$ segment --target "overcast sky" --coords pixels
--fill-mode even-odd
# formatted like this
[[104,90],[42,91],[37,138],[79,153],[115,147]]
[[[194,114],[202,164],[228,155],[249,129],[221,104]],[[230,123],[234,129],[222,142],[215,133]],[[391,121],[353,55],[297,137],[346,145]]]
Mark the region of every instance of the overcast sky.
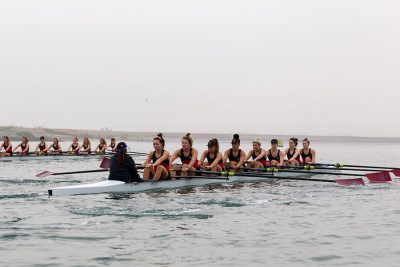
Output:
[[141,131],[230,132],[278,134],[360,135],[367,136],[400,136],[399,114],[400,110],[400,1],[336,0],[329,1],[319,0],[240,1],[232,0],[158,0],[135,1],[73,0],[62,1],[54,0],[0,0],[0,84],[1,98],[0,125],[14,125],[30,127],[40,125],[48,127],[98,129],[108,126],[114,130]]

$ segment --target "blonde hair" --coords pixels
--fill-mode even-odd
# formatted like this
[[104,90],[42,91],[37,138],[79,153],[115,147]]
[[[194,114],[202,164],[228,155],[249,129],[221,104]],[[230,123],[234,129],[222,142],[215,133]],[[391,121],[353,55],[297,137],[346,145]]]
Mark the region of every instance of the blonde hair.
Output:
[[261,147],[261,139],[260,138],[256,138],[253,142],[253,144],[259,144]]

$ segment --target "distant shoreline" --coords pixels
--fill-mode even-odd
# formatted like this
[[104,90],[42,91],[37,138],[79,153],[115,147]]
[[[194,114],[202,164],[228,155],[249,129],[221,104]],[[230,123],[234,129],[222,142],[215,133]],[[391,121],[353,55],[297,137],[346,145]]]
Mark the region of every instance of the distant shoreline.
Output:
[[[7,135],[14,141],[18,141],[22,136],[26,136],[30,141],[38,141],[40,136],[44,136],[48,141],[55,137],[59,138],[60,141],[70,141],[75,135],[79,138],[87,137],[91,139],[97,139],[102,138],[109,139],[113,137],[119,140],[142,142],[150,142],[157,133],[155,132],[134,132],[112,131],[87,130],[75,129],[60,129],[38,128],[30,128],[10,126],[0,126],[0,133],[2,136]],[[310,135],[306,136],[302,135],[293,135],[301,140],[302,138],[307,137],[314,142],[327,142],[350,143],[400,143],[400,137],[367,137],[345,136],[316,136]],[[284,141],[289,139],[292,135],[268,135],[246,134],[240,134],[242,141],[250,142],[257,137],[259,137],[263,140],[269,140],[273,138],[276,138]],[[207,141],[211,138],[217,138],[223,140],[229,140],[232,138],[232,134],[192,133],[193,138],[200,140]],[[186,133],[171,133],[165,132],[163,136],[167,139],[179,139]]]

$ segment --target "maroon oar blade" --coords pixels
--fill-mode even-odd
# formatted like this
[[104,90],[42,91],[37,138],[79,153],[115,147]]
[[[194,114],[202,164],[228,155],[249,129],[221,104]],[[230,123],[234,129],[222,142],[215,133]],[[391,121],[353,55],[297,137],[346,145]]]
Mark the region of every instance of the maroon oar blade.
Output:
[[36,177],[45,177],[50,176],[54,173],[48,171],[44,171],[36,175]]
[[100,168],[104,169],[108,169],[110,166],[110,159],[106,157],[104,157],[100,165]]
[[392,172],[396,177],[400,177],[400,169],[396,169],[392,170]]
[[365,184],[362,178],[357,178],[353,179],[339,179],[335,181],[340,185],[349,186],[356,185],[360,185],[365,186]]
[[390,174],[388,171],[384,171],[382,172],[374,173],[370,173],[365,175],[369,180],[372,183],[384,183],[392,181]]

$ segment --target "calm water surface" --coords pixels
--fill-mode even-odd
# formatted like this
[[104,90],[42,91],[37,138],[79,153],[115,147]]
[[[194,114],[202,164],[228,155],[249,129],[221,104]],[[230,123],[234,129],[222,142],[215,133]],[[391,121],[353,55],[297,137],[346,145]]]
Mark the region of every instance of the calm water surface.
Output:
[[[369,184],[364,187],[341,187],[336,185],[310,182],[281,182],[275,185],[260,183],[221,186],[217,185],[199,188],[127,195],[113,195],[109,194],[67,197],[47,197],[47,189],[67,185],[94,182],[104,179],[104,174],[71,175],[36,178],[35,174],[44,170],[59,171],[93,169],[98,167],[100,159],[75,159],[51,160],[42,158],[28,161],[15,159],[10,162],[0,162],[0,266],[215,266],[400,266],[400,226],[399,183],[396,179],[392,184]],[[318,150],[318,158],[324,162],[400,166],[400,145],[386,144],[336,144],[323,143],[314,145]],[[151,148],[151,143],[130,143],[131,147],[136,151],[148,152]],[[168,149],[177,148],[179,144],[169,144]],[[206,144],[198,144],[199,148],[204,149]],[[333,176],[319,176],[327,179]],[[138,157],[137,162],[144,161]]]

